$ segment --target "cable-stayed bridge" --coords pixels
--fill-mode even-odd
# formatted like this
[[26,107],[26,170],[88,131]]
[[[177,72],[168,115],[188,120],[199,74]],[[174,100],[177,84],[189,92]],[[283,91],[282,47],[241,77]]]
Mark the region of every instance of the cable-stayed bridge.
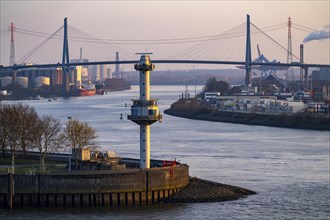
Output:
[[[203,36],[171,39],[145,40],[133,40],[101,39],[93,36],[68,25],[66,18],[63,26],[52,34],[18,28],[16,28],[16,32],[22,34],[36,37],[45,38],[42,42],[16,62],[14,64],[11,53],[11,66],[0,66],[0,75],[2,70],[14,70],[36,68],[57,67],[61,68],[65,76],[70,67],[79,66],[110,64],[133,64],[138,62],[137,56],[133,53],[118,46],[119,45],[139,44],[158,45],[168,45],[191,44],[186,49],[176,52],[170,56],[152,60],[153,63],[170,64],[201,64],[224,65],[233,65],[242,67],[246,70],[245,85],[251,84],[251,69],[255,67],[272,69],[281,68],[299,67],[303,69],[306,81],[309,67],[321,67],[330,68],[330,64],[312,64],[304,63],[302,58],[294,54],[289,50],[280,44],[266,33],[278,29],[287,27],[286,23],[263,28],[259,28],[250,21],[250,17],[248,14],[246,22],[218,35]],[[277,50],[285,57],[290,54],[291,60],[265,62],[257,58],[253,61],[252,56],[252,50],[253,42],[260,42],[263,37],[264,44],[274,45]],[[88,54],[88,62],[81,59],[77,62],[70,62],[70,56],[75,58],[79,57],[77,53],[77,47],[84,48],[84,53]],[[113,55],[119,51],[121,55],[120,60]],[[306,31],[307,27],[296,25],[296,27]],[[63,84],[68,84],[64,80],[68,77],[63,77]]]

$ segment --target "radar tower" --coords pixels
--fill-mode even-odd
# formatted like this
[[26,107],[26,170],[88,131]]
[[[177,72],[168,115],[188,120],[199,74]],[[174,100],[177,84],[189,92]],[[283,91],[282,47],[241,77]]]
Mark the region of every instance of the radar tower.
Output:
[[137,53],[142,56],[140,58],[139,63],[135,64],[134,67],[137,71],[140,71],[139,79],[140,89],[140,98],[137,100],[132,100],[133,104],[131,107],[131,115],[128,115],[128,119],[134,122],[140,126],[140,169],[150,168],[150,125],[158,121],[162,121],[162,116],[159,112],[157,104],[157,99],[150,99],[150,71],[154,71],[154,65],[151,63],[149,55],[150,53]]

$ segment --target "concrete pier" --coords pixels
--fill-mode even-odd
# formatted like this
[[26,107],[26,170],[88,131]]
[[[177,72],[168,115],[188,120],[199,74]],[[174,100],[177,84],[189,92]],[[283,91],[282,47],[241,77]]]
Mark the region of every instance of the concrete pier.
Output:
[[166,198],[174,193],[182,190],[189,183],[189,166],[181,164],[173,167],[163,167],[147,169],[128,169],[124,171],[104,171],[59,173],[44,173],[33,175],[17,174],[13,174],[13,178],[15,182],[12,200],[10,200],[10,193],[8,190],[9,179],[9,174],[0,174],[0,207],[5,207],[10,208],[9,200],[12,201],[12,208],[23,207],[85,207],[108,206],[117,206],[137,204],[147,204],[156,203],[161,199]]

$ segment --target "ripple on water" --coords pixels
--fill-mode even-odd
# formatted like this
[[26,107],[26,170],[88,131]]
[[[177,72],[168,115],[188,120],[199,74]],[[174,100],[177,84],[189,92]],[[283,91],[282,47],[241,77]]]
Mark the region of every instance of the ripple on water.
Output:
[[[33,209],[18,209],[11,212],[6,209],[0,211],[0,219],[98,219],[102,218],[111,219],[300,219],[329,219],[330,209],[329,142],[329,132],[264,127],[202,121],[185,119],[165,115],[162,123],[155,123],[151,129],[151,157],[157,159],[176,159],[190,166],[190,175],[217,182],[234,185],[250,189],[259,193],[236,201],[220,203],[184,204],[160,204],[149,206],[140,206],[115,208]],[[74,116],[80,120],[87,121],[98,130],[100,147],[105,150],[114,150],[122,157],[139,157],[139,131],[138,126],[126,120],[129,109],[124,107],[126,102],[130,107],[131,99],[138,97],[138,88],[133,86],[131,91],[111,92],[104,96],[71,98],[50,103],[46,100],[21,101],[35,107],[39,114],[50,114],[65,122],[68,116]],[[168,108],[184,90],[184,86],[152,86],[151,97],[158,98],[161,111]],[[124,120],[120,120],[120,113],[123,113]]]

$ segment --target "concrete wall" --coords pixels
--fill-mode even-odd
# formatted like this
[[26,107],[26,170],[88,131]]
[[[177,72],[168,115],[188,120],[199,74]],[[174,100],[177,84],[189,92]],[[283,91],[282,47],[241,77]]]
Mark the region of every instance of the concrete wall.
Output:
[[[189,167],[186,165],[179,165],[174,167],[167,167],[147,169],[144,170],[134,169],[123,171],[105,171],[83,172],[57,173],[48,173],[32,175],[14,174],[14,184],[13,207],[70,207],[74,206],[78,207],[93,206],[112,206],[132,204],[148,204],[157,202],[163,198],[167,197],[178,191],[182,190],[189,183]],[[8,202],[10,198],[9,189],[9,174],[0,174],[0,207],[8,207]]]

